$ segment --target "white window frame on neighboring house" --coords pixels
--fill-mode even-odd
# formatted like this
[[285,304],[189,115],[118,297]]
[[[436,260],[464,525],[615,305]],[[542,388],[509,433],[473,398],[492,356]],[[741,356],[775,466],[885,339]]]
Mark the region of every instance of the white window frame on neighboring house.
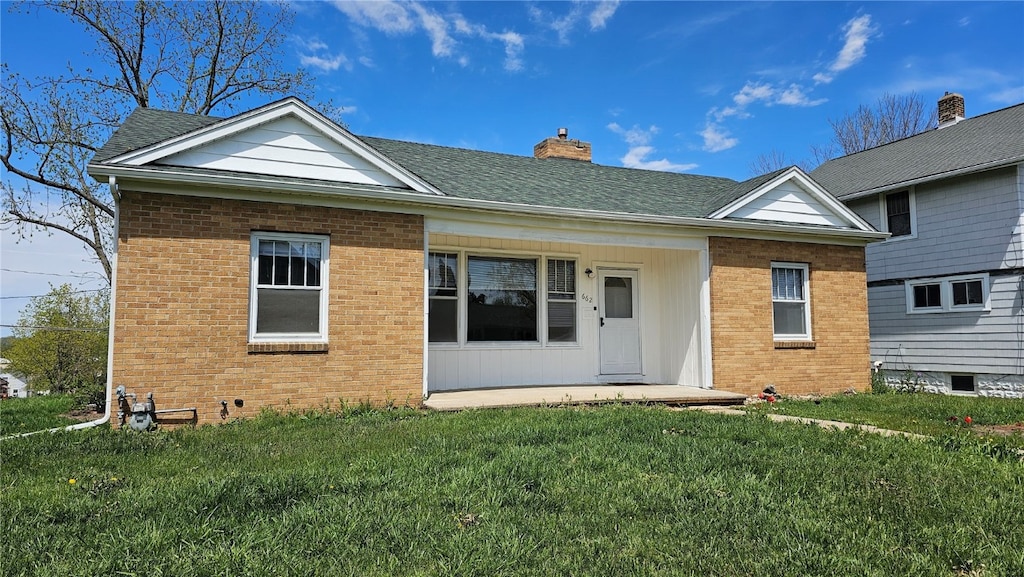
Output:
[[[991,310],[989,278],[989,273],[974,274],[909,280],[905,282],[906,306],[906,314],[948,313],[955,312],[982,312]],[[915,298],[915,292],[929,300],[933,300],[937,292],[939,303],[929,306],[919,306],[920,299]],[[968,286],[975,283],[980,284],[980,295]],[[926,298],[923,291],[932,286]]]
[[[327,343],[328,338],[329,248],[330,244],[329,237],[325,235],[281,233],[273,232],[252,232],[251,237],[251,253],[249,327],[249,343]],[[314,292],[318,292],[317,309],[317,329],[313,331],[283,331],[273,332],[259,329],[260,297],[262,290]],[[291,258],[302,259],[304,271],[293,278],[290,267],[287,279],[282,279],[271,273],[269,283],[265,276],[261,278],[261,261],[260,248],[261,242],[286,242],[291,247],[303,244],[303,251],[310,245],[319,247],[319,256],[308,256],[305,251],[301,257],[293,255],[288,256],[288,267],[295,263]],[[318,279],[310,276],[309,266],[318,270]],[[318,264],[312,264],[315,258]],[[302,276],[301,282],[297,276]]]
[[906,234],[890,236],[887,242],[917,238],[916,205],[916,197],[914,187],[903,189],[879,194],[880,224],[880,230],[883,232],[892,232],[890,229],[888,209],[889,207],[889,197],[897,194],[906,193],[908,196],[909,214],[909,222],[910,232]]
[[[807,263],[771,262],[773,337],[775,341],[812,341],[809,275],[809,267]],[[776,311],[776,305],[793,305],[801,303],[803,310],[803,319],[804,331],[797,333],[780,333],[777,327],[778,321]],[[779,282],[780,278],[775,271],[799,271],[802,281],[796,286],[781,286]]]

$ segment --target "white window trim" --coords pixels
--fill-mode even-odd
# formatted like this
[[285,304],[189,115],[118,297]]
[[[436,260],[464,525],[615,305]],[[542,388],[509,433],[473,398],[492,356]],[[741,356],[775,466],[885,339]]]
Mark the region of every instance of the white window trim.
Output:
[[[253,232],[251,236],[250,249],[250,278],[248,339],[250,343],[328,343],[329,250],[330,244],[329,236],[324,235],[265,232]],[[319,242],[321,246],[321,272],[319,325],[318,333],[277,333],[257,334],[257,304],[259,240],[276,240],[302,242]]]
[[775,323],[774,318],[774,305],[775,301],[774,296],[770,293],[772,305],[773,339],[776,341],[813,341],[811,315],[811,301],[809,275],[809,265],[804,263],[780,262],[772,261],[771,266],[772,271],[777,268],[802,269],[803,273],[803,282],[805,333],[801,334],[779,334],[774,332]]
[[[989,277],[988,273],[973,274],[910,280],[905,282],[906,308],[907,314],[924,314],[966,312],[985,312],[991,310]],[[953,305],[952,283],[966,281],[981,281],[983,296],[983,304],[959,305]],[[940,284],[940,292],[941,306],[916,308],[914,304],[914,287],[928,284]]]
[[[472,249],[444,246],[430,246],[427,253],[453,253],[458,255],[457,287],[457,338],[455,342],[428,342],[428,348],[445,349],[529,349],[558,348],[577,349],[582,348],[581,332],[580,287],[580,260],[577,254],[535,252],[494,249]],[[468,311],[466,305],[468,294],[467,278],[468,272],[468,260],[470,256],[487,257],[504,257],[537,260],[537,327],[538,341],[469,341],[467,336],[468,326]],[[548,318],[547,263],[548,259],[563,260],[573,260],[576,264],[576,301],[558,301],[562,302],[574,302],[576,319],[576,342],[549,342],[548,337]]]
[[889,232],[888,222],[887,205],[886,199],[887,195],[907,191],[908,195],[910,211],[910,221],[911,231],[909,235],[895,236],[891,236],[883,242],[897,242],[903,240],[916,239],[918,234],[916,215],[916,196],[914,186],[909,188],[885,192],[879,194],[880,225],[879,230],[882,232]]

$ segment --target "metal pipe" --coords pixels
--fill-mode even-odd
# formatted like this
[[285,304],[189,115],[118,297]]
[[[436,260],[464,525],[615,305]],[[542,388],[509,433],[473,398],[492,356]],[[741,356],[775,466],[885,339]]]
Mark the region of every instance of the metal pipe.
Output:
[[113,369],[114,327],[117,273],[117,255],[118,249],[120,204],[117,181],[115,176],[109,176],[110,193],[114,202],[114,242],[112,258],[112,271],[108,327],[108,352],[105,408],[103,416],[95,420],[64,427],[60,427],[2,437],[0,441],[13,438],[29,436],[46,432],[70,431],[79,430],[95,427],[109,422],[111,417]]

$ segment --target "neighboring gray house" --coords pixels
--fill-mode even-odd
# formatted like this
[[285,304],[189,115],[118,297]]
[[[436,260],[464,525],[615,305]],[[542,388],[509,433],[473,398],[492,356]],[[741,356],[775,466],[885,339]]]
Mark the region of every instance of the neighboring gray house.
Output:
[[912,137],[829,161],[812,172],[812,177],[880,231],[891,232],[891,239],[866,246],[871,350],[873,361],[880,364],[890,382],[908,378],[932,392],[975,393],[983,396],[1024,398],[1024,167],[1024,103],[965,120],[963,96],[948,93],[939,102],[939,128]]

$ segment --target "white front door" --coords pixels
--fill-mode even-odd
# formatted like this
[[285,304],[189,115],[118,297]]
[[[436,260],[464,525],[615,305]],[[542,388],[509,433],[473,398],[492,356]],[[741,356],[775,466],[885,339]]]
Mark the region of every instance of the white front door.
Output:
[[641,369],[640,331],[638,289],[638,271],[634,270],[599,270],[599,304],[600,326],[599,332],[601,375],[640,375]]

